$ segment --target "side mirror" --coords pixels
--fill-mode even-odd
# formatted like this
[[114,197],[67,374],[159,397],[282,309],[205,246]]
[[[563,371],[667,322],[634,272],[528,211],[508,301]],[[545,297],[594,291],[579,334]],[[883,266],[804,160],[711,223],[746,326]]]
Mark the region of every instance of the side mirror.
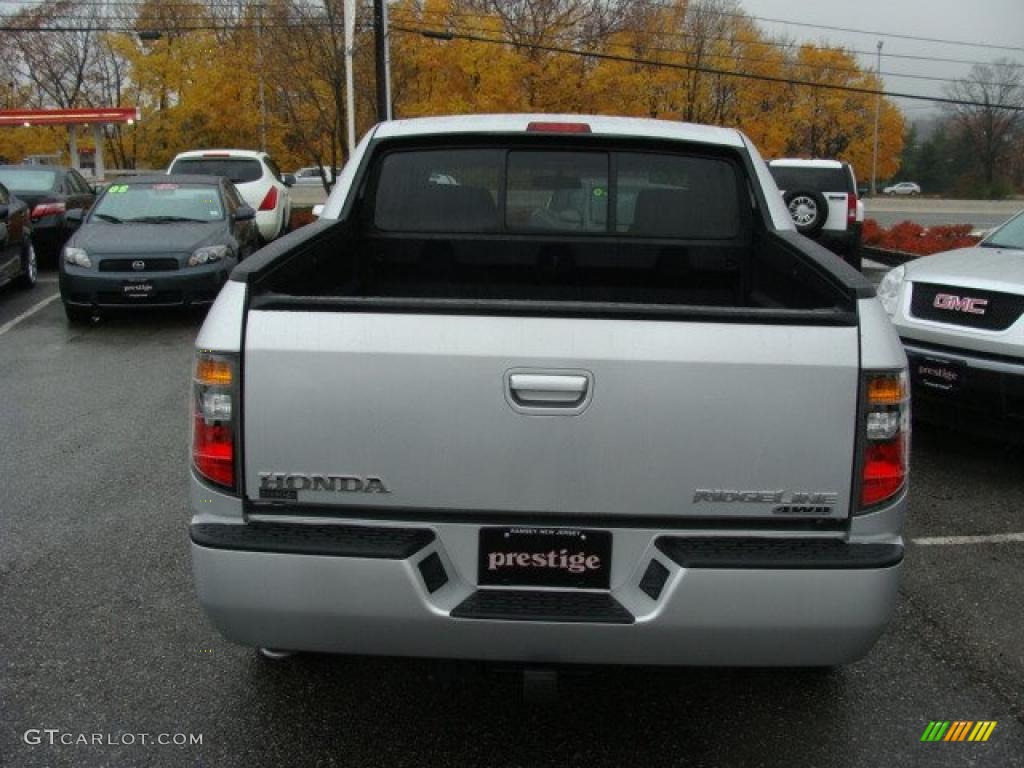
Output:
[[287,173],[282,175],[281,180],[283,184],[288,187],[293,187],[296,183],[296,178],[294,174]]
[[253,208],[247,205],[243,205],[237,209],[234,215],[234,220],[237,222],[250,221],[255,218],[256,212]]
[[75,228],[81,225],[85,211],[80,208],[66,210],[65,217],[65,222],[70,227]]

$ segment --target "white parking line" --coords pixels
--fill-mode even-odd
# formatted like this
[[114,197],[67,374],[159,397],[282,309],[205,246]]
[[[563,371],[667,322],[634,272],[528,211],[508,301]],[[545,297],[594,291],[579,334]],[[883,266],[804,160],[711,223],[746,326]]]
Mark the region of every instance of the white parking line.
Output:
[[914,544],[929,546],[934,545],[959,545],[982,544],[993,544],[1017,542],[1024,542],[1024,533],[1006,533],[1000,534],[965,536],[932,537],[918,538],[912,540]]
[[60,297],[60,293],[58,292],[38,302],[27,310],[1,326],[0,327],[0,337],[19,323],[39,311]]

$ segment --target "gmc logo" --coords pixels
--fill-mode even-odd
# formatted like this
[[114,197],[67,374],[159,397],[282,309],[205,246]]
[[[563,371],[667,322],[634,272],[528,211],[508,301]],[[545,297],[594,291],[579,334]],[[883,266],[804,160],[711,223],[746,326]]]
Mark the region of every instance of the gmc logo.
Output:
[[944,310],[955,311],[978,315],[985,315],[988,302],[989,300],[969,297],[961,297],[949,294],[940,293],[935,296],[933,303],[933,307]]

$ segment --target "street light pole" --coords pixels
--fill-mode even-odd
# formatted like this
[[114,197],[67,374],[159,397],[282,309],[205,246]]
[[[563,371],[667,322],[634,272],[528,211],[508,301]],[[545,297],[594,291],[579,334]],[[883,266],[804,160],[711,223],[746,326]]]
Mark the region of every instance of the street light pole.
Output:
[[375,36],[376,86],[377,115],[378,121],[383,122],[391,119],[391,98],[389,77],[388,30],[387,10],[385,0],[374,0],[373,5]]
[[[878,146],[879,117],[880,109],[881,94],[877,93],[875,103],[873,152],[872,161],[871,192],[873,196],[877,195],[877,168]],[[883,41],[878,41],[877,46],[877,60],[876,75],[879,83],[878,87],[881,92],[882,84],[880,69],[881,65],[881,53],[883,45]]]
[[257,6],[258,18],[258,67],[259,71],[258,92],[260,119],[260,145],[263,152],[267,152],[267,118],[265,94],[263,45],[263,18],[264,2],[261,1]]

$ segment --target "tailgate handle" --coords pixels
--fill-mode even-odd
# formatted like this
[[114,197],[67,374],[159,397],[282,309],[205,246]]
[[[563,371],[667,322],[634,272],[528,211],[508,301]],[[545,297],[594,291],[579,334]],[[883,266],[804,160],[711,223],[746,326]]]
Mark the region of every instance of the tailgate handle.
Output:
[[589,386],[588,376],[582,375],[515,373],[509,375],[509,390],[514,401],[519,405],[551,408],[564,407],[574,408],[580,405],[587,397]]

